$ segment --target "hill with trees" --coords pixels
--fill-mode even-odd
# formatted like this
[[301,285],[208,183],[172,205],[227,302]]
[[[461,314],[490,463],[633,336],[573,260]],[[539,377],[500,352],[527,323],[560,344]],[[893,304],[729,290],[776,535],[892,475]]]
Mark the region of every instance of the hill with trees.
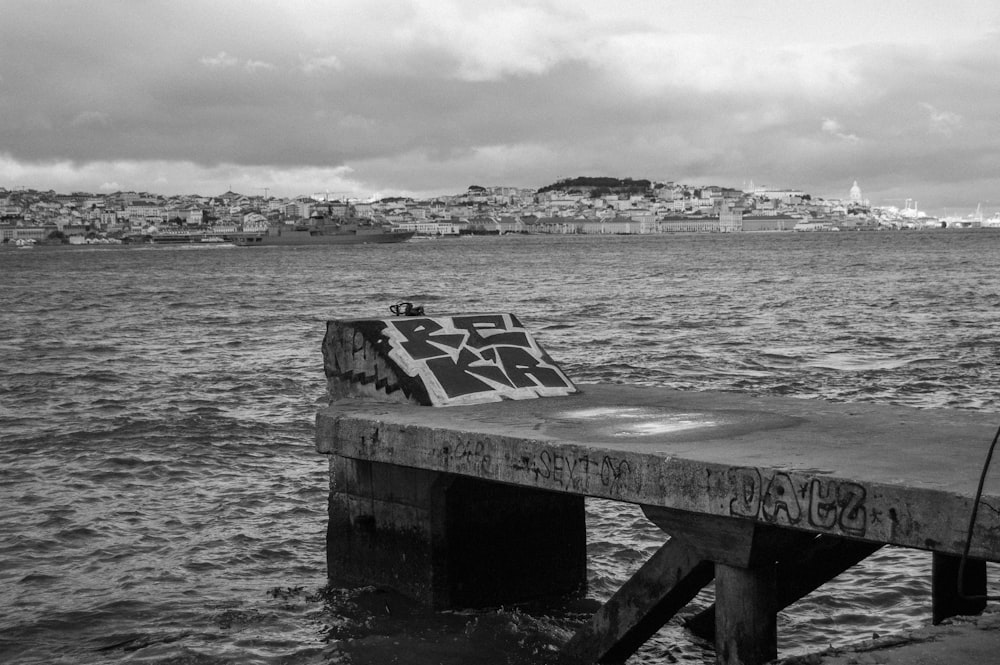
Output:
[[563,179],[539,189],[538,193],[557,190],[587,194],[595,198],[611,194],[648,194],[651,188],[651,182],[647,179],[618,178],[601,176],[595,177],[580,176],[572,178]]

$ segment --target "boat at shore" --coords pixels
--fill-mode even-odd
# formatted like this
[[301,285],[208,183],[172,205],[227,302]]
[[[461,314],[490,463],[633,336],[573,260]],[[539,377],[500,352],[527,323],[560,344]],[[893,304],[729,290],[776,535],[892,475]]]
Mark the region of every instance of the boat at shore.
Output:
[[227,234],[227,239],[238,246],[270,246],[325,245],[380,243],[396,243],[408,240],[414,235],[414,231],[398,231],[386,226],[350,220],[344,220],[338,222],[316,221],[306,226],[287,227],[281,226],[273,226],[258,232],[246,232]]
[[172,233],[168,234],[157,234],[149,236],[148,243],[156,245],[185,245],[212,246],[233,245],[232,241],[221,235],[207,235],[200,233]]

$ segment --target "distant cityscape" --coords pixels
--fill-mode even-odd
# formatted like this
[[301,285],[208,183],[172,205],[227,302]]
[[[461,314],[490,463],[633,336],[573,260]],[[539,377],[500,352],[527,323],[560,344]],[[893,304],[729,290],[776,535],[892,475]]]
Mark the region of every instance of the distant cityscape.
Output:
[[472,185],[463,193],[426,199],[391,197],[378,200],[334,200],[323,193],[286,198],[228,192],[212,196],[188,195],[165,196],[133,191],[104,194],[77,192],[66,194],[20,187],[10,190],[0,187],[0,240],[5,247],[45,244],[145,243],[187,238],[224,241],[234,234],[265,234],[279,227],[298,228],[324,220],[349,217],[362,224],[414,232],[417,237],[444,237],[474,234],[590,234],[621,235],[690,232],[841,231],[910,230],[933,228],[1000,228],[1000,214],[984,219],[981,212],[964,218],[929,216],[918,210],[916,201],[906,200],[904,206],[871,206],[856,181],[841,198],[815,198],[803,191],[750,185],[741,189],[604,177],[566,178],[539,189]]

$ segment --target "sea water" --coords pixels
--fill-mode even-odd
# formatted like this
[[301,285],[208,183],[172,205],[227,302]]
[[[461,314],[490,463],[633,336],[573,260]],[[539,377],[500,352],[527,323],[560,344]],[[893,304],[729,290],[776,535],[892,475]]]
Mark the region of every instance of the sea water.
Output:
[[[619,383],[994,412],[1000,399],[1000,231],[941,231],[791,234],[685,234],[639,237],[491,237],[389,245],[294,248],[43,248],[0,252],[0,663],[546,663],[593,609],[576,601],[429,614],[384,590],[327,588],[324,555],[327,461],[313,450],[313,422],[326,390],[319,347],[327,318],[385,316],[395,302],[414,301],[430,313],[514,312],[575,381]],[[779,615],[779,653],[789,655],[924,625],[930,616],[930,554],[889,547]],[[588,501],[588,599],[604,601],[666,538],[634,506]],[[635,656],[634,662],[712,662],[713,653],[675,618]],[[712,603],[710,588],[681,614],[690,614]]]

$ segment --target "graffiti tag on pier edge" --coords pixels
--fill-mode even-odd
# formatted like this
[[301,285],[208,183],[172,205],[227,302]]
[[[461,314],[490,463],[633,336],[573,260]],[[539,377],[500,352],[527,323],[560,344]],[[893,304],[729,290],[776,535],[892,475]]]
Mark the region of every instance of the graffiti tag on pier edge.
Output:
[[[634,476],[632,466],[627,459],[606,455],[593,456],[565,454],[557,451],[542,450],[535,454],[515,458],[510,467],[516,472],[523,473],[538,485],[555,485],[562,489],[583,492],[594,490],[610,496],[618,496],[637,482],[638,476]],[[480,439],[442,446],[439,453],[447,469],[471,472],[483,477],[494,477],[497,472],[491,452],[491,446]]]
[[472,441],[468,442],[462,441],[452,447],[444,446],[441,451],[442,456],[447,464],[455,464],[473,470],[481,476],[488,476],[491,470],[492,458],[488,451],[487,445],[482,441]]
[[868,514],[865,488],[855,483],[812,478],[796,485],[787,473],[775,473],[768,478],[755,468],[731,468],[727,473],[730,490],[729,510],[731,515],[758,519],[773,524],[792,526],[805,526],[862,537],[868,529]]
[[582,492],[599,487],[606,493],[612,495],[620,495],[628,486],[633,477],[633,468],[627,459],[610,456],[569,455],[547,450],[543,450],[533,457],[523,457],[514,468],[525,472],[537,482],[547,481],[563,488]]

